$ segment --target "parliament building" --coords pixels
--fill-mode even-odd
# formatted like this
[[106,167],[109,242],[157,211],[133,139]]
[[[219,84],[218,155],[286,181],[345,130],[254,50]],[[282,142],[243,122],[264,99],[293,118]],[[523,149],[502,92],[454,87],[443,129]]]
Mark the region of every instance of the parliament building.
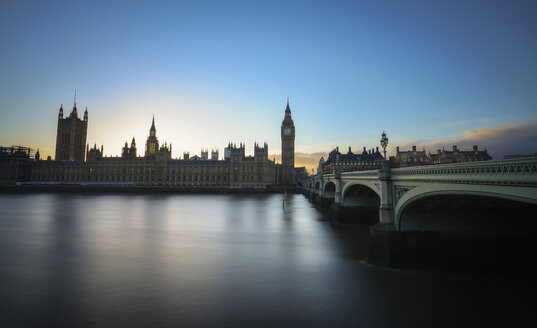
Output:
[[36,160],[32,166],[30,176],[26,184],[69,184],[87,186],[159,186],[182,189],[202,188],[229,189],[266,189],[271,186],[295,186],[294,150],[295,128],[288,101],[281,127],[282,153],[282,163],[278,164],[268,158],[268,145],[254,143],[254,156],[245,156],[245,144],[228,143],[224,151],[224,157],[219,159],[217,150],[212,150],[210,159],[207,150],[201,152],[201,156],[191,156],[185,152],[182,159],[172,159],[172,145],[158,143],[154,116],[142,155],[140,156],[134,137],[129,144],[126,141],[120,156],[104,156],[102,147],[86,145],[88,117],[87,107],[83,119],[79,119],[75,101],[73,108],[68,117],[64,118],[63,105],[59,109],[55,160]]

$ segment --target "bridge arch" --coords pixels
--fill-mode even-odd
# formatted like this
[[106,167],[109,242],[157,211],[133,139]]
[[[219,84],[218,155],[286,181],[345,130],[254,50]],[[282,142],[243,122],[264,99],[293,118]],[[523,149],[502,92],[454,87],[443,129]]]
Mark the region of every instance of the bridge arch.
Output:
[[426,198],[438,196],[467,196],[474,197],[478,196],[520,202],[537,205],[537,190],[533,188],[510,186],[491,186],[475,185],[451,185],[447,189],[445,184],[426,184],[428,185],[418,186],[408,191],[398,199],[394,209],[395,229],[401,230],[401,220],[402,216],[408,208],[417,202]]
[[319,193],[320,207],[324,209],[330,208],[331,204],[335,202],[336,189],[336,185],[334,181],[327,180],[329,181],[323,181],[323,182],[320,186]]
[[347,182],[343,187],[341,192],[342,198],[342,202],[344,202],[346,194],[350,187],[357,186],[357,185],[367,187],[377,194],[380,198],[381,197],[381,193],[380,189],[374,182],[368,181],[353,181],[351,182]]
[[[324,197],[334,197],[336,191],[336,187],[335,182],[329,180],[324,183],[323,190],[324,195],[330,195]],[[331,194],[332,192],[333,194],[333,195]]]

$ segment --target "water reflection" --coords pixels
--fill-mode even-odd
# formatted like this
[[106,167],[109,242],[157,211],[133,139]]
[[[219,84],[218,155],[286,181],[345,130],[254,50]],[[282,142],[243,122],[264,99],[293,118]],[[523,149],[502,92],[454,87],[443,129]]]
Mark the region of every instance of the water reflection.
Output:
[[393,326],[397,325],[430,326],[464,325],[474,323],[493,325],[521,325],[535,322],[534,307],[535,282],[469,278],[387,270],[367,265],[368,228],[333,226],[300,195],[288,195],[285,213],[282,208],[282,196],[277,194],[177,195],[44,195],[0,195],[0,312],[2,327],[35,326],[71,327],[76,326],[217,326],[221,327],[254,326]]

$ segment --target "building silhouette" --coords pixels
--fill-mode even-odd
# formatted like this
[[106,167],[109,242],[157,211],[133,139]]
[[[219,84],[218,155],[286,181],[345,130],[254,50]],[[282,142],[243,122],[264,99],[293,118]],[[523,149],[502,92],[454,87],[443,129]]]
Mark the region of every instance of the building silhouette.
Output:
[[[245,156],[245,145],[241,143],[237,144],[229,142],[224,151],[224,159],[218,159],[218,150],[212,150],[210,159],[208,150],[202,150],[200,156],[185,152],[182,159],[172,159],[172,145],[167,143],[159,144],[154,116],[146,142],[144,155],[139,157],[134,137],[129,145],[126,140],[120,156],[104,156],[104,146],[81,147],[86,151],[80,154],[79,141],[86,139],[87,123],[87,110],[82,121],[77,117],[76,102],[68,119],[63,119],[63,111],[61,107],[58,125],[59,147],[56,151],[59,160],[34,160],[27,184],[62,184],[107,186],[108,185],[141,186],[160,186],[172,188],[199,189],[199,188],[264,189],[270,186],[281,185],[295,185],[294,174],[294,142],[295,130],[288,102],[281,128],[282,142],[282,164],[278,164],[268,158],[268,143],[254,143],[254,156]],[[66,145],[71,145],[71,135],[75,135],[72,157]],[[71,130],[67,129],[71,123]]]
[[55,160],[80,161],[85,161],[88,115],[87,106],[84,114],[83,119],[79,119],[76,104],[76,91],[73,108],[68,116],[64,118],[63,105],[60,106],[58,117],[57,134],[56,143]]

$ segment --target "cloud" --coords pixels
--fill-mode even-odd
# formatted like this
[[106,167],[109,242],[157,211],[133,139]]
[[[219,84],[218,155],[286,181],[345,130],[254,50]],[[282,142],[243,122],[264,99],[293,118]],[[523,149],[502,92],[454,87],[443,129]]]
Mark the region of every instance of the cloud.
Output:
[[432,152],[443,147],[451,149],[452,145],[457,145],[459,149],[466,150],[470,150],[473,145],[478,145],[480,150],[486,147],[490,155],[495,159],[502,159],[504,155],[515,154],[520,154],[537,153],[537,119],[533,119],[517,124],[508,124],[492,127],[486,127],[475,129],[467,130],[459,137],[451,139],[432,141],[424,141],[418,140],[401,144],[398,146],[403,150],[410,149],[413,144],[420,148],[424,148]]
[[[299,152],[295,152],[295,167],[300,167],[304,166],[309,171],[307,172],[311,174],[312,169],[316,169],[320,158],[323,157],[326,159],[327,153],[323,152],[305,153]],[[271,159],[275,158],[276,162],[281,163],[281,154],[274,154],[268,156]]]

